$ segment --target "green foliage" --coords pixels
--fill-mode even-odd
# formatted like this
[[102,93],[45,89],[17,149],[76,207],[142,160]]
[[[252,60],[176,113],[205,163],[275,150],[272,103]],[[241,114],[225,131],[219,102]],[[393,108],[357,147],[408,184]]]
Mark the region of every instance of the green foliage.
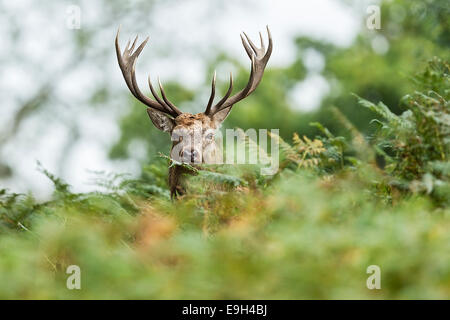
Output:
[[318,139],[311,140],[305,136],[301,139],[296,132],[293,136],[293,147],[286,142],[280,137],[273,133],[269,133],[270,136],[278,139],[279,141],[281,151],[284,159],[280,165],[280,169],[282,170],[287,167],[290,163],[294,163],[297,168],[310,168],[317,167],[321,161],[321,156],[326,150],[324,146],[322,141]]
[[[216,192],[208,191],[208,197],[192,194],[173,203],[159,196],[151,200],[136,200],[137,216],[106,195],[85,195],[86,203],[61,206],[48,205],[52,214],[38,217],[31,226],[21,232],[1,232],[0,240],[0,298],[60,298],[77,299],[108,298],[165,299],[169,298],[194,299],[260,298],[287,299],[317,298],[321,299],[346,298],[449,298],[450,262],[448,258],[449,228],[449,210],[435,210],[426,196],[402,199],[394,206],[377,201],[368,190],[372,180],[381,179],[370,167],[360,167],[357,171],[344,173],[330,180],[284,170],[283,179],[279,179],[264,191],[244,189]],[[367,265],[378,264],[382,270],[382,291],[372,291],[365,287]],[[81,267],[81,290],[67,290],[65,269],[73,263]]]
[[[374,117],[370,110],[359,110],[357,101],[348,93],[353,93],[377,104],[381,101],[390,108],[391,112],[397,115],[402,113],[404,109],[398,102],[404,95],[417,89],[417,84],[408,78],[424,67],[429,57],[438,56],[446,60],[450,58],[448,49],[450,45],[450,27],[447,17],[450,12],[448,1],[444,0],[431,0],[425,2],[421,0],[396,0],[394,1],[381,1],[381,7],[382,25],[380,30],[369,30],[363,28],[352,45],[344,48],[335,47],[321,42],[303,38],[297,40],[298,51],[301,53],[312,48],[322,55],[326,63],[321,74],[330,84],[329,94],[325,96],[319,109],[308,114],[310,122],[320,122],[332,132],[336,134],[348,137],[348,133],[330,114],[332,106],[337,107],[354,126],[364,134],[369,135],[374,133],[374,127],[366,124]],[[318,133],[310,131],[304,124],[295,130],[309,135]],[[364,26],[366,21],[361,21]]]
[[363,99],[358,99],[361,105],[379,114],[385,120],[381,122],[375,119],[375,123],[379,124],[379,130],[373,139],[386,158],[387,162],[386,170],[393,176],[391,183],[397,187],[417,192],[431,193],[438,201],[448,204],[448,193],[450,189],[450,177],[445,169],[448,165],[450,148],[450,107],[448,102],[450,85],[449,78],[449,64],[437,58],[431,60],[427,69],[415,78],[420,83],[420,87],[429,89],[425,92],[416,92],[410,95],[406,95],[402,100],[402,104],[407,110],[398,116],[394,114],[381,102],[377,105]]
[[24,228],[24,224],[28,217],[34,213],[34,212],[39,206],[31,195],[24,195],[13,193],[9,193],[7,190],[3,189],[0,192],[0,231],[5,233],[9,229],[17,229]]

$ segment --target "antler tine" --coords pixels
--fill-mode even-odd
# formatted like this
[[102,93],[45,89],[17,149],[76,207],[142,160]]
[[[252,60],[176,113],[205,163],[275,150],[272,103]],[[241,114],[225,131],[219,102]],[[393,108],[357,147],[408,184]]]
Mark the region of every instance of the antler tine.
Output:
[[137,34],[134,40],[130,49],[129,50],[131,53],[133,51],[138,38],[138,36]]
[[265,51],[265,47],[263,39],[262,34],[263,33],[259,32],[260,42],[261,46],[261,50]]
[[143,94],[138,87],[136,79],[134,65],[132,71],[132,84],[134,88],[137,95],[136,96],[137,99],[149,107],[156,109],[162,112],[167,113],[172,116],[174,116],[171,112],[167,112],[170,110],[167,110],[166,106],[152,100]]
[[261,42],[261,48],[258,48],[251,40],[245,32],[242,32],[244,36],[240,35],[243,46],[247,54],[251,60],[251,67],[250,76],[246,87],[234,95],[225,99],[223,99],[213,107],[210,113],[212,115],[228,107],[232,107],[236,103],[248,96],[256,89],[261,80],[267,63],[271,55],[273,46],[271,34],[267,25],[268,41],[269,41],[267,50],[266,52],[261,32],[259,33]]
[[[136,93],[133,86],[132,87],[132,82],[130,81],[129,76],[126,75],[125,70],[125,65],[120,47],[118,37],[119,39],[120,29],[120,25],[119,27],[116,35],[115,42],[116,53],[118,60],[119,66],[125,79],[125,81],[129,89],[136,98]],[[126,49],[125,49],[124,54],[125,56],[126,50]]]
[[[221,110],[221,107],[229,97],[231,94],[233,87],[233,79],[231,71],[230,74],[229,87],[225,95],[215,106],[213,112],[213,114]],[[206,113],[207,115],[212,112],[208,112],[210,113]]]
[[165,102],[173,111],[174,112],[178,115],[182,114],[182,113],[173,103],[168,100],[164,91],[163,87],[159,78],[158,77],[158,81],[162,97]]
[[252,50],[251,49],[247,43],[241,33],[240,37],[243,45],[249,58],[251,59],[251,58],[253,54]]
[[216,71],[214,71],[214,75],[212,81],[211,88],[211,92],[210,96],[205,113],[205,114],[209,114],[211,109],[212,104],[215,96],[215,92],[216,78]]
[[[242,99],[249,95],[251,90],[255,75],[255,57],[254,54],[251,58],[251,69],[248,83],[247,83],[246,87],[233,96],[232,98],[237,96],[241,96],[244,97],[240,99]],[[212,114],[214,114],[230,106],[230,103],[227,96],[226,100],[225,97],[220,102],[215,105]]]
[[243,32],[244,35],[251,47],[255,53],[256,55],[259,49],[251,40],[245,32]]
[[148,76],[148,84],[150,89],[153,96],[157,101],[158,103],[164,107],[167,111],[172,112],[174,111],[158,96],[158,95],[153,86],[151,82],[151,78],[149,74]]
[[[171,116],[176,117],[182,113],[178,108],[171,103],[165,103],[160,99],[156,97],[150,82],[150,88],[157,101],[155,101],[144,95],[139,88],[137,84],[135,72],[135,67],[136,61],[142,51],[147,43],[149,38],[148,37],[138,46],[133,53],[138,38],[137,35],[130,47],[130,42],[129,40],[122,54],[119,43],[120,26],[119,27],[116,35],[115,42],[116,53],[119,65],[128,88],[135,97],[144,104],[151,108],[158,110]],[[168,101],[164,94],[163,96],[164,101]]]
[[269,40],[268,48],[264,57],[263,60],[263,61],[266,65],[267,63],[270,58],[272,51],[273,47],[273,43],[271,33],[269,28],[268,25],[266,27],[268,35],[268,42]]

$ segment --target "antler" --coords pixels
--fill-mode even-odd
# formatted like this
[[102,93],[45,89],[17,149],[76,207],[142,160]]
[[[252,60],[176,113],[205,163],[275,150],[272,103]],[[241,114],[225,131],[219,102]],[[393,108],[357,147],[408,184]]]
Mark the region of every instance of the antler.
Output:
[[168,100],[161,83],[158,79],[160,89],[163,99],[160,98],[155,91],[151,83],[150,76],[148,78],[148,83],[151,91],[156,101],[153,100],[143,94],[140,90],[137,84],[135,72],[135,68],[136,60],[148,41],[149,37],[146,38],[137,48],[133,53],[138,37],[136,36],[130,48],[130,42],[129,40],[122,55],[119,43],[119,38],[120,28],[119,26],[115,41],[116,52],[119,65],[126,83],[132,94],[141,102],[149,107],[169,115],[175,118],[182,113],[175,105]]
[[271,34],[267,25],[268,39],[269,43],[266,51],[261,32],[260,35],[261,48],[258,48],[250,39],[245,32],[243,33],[246,39],[241,35],[242,43],[251,61],[251,71],[248,83],[247,83],[246,87],[234,95],[230,97],[232,91],[233,83],[232,75],[230,73],[230,83],[228,91],[222,99],[215,105],[211,107],[214,98],[215,90],[215,74],[212,83],[212,90],[209,102],[205,112],[207,115],[211,116],[224,109],[232,106],[252,93],[256,89],[262,78],[264,70],[271,55],[273,46]]

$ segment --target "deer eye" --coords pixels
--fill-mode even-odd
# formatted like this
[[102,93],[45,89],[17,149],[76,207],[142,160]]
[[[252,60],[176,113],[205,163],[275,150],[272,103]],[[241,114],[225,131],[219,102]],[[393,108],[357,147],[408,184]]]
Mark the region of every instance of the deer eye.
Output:
[[208,140],[212,140],[214,137],[214,133],[211,132],[207,134],[205,138]]

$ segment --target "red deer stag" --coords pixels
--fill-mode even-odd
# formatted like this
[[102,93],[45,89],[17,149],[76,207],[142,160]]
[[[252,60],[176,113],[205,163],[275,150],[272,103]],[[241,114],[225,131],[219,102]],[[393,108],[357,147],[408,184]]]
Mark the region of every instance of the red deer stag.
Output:
[[[149,76],[148,81],[149,88],[155,100],[143,94],[139,88],[136,80],[135,69],[136,60],[148,41],[148,37],[135,49],[137,36],[130,47],[130,40],[122,54],[119,44],[119,37],[120,27],[117,33],[115,41],[116,52],[119,65],[127,86],[133,95],[141,102],[147,106],[147,113],[154,125],[160,130],[167,132],[171,135],[172,145],[171,157],[179,162],[197,164],[203,163],[207,164],[216,163],[218,153],[214,135],[231,110],[233,105],[250,95],[256,88],[261,80],[267,63],[272,53],[272,40],[269,28],[267,26],[268,40],[268,47],[266,51],[262,35],[259,32],[261,47],[257,47],[244,32],[241,36],[242,43],[251,61],[250,77],[246,86],[235,94],[231,95],[233,87],[233,79],[230,73],[229,87],[224,97],[214,105],[216,73],[212,80],[211,94],[204,113],[192,114],[181,111],[168,99],[160,82],[159,86],[162,98],[156,93]],[[169,182],[171,198],[185,193],[180,180],[183,173],[190,173],[182,166],[176,165],[169,168]]]

